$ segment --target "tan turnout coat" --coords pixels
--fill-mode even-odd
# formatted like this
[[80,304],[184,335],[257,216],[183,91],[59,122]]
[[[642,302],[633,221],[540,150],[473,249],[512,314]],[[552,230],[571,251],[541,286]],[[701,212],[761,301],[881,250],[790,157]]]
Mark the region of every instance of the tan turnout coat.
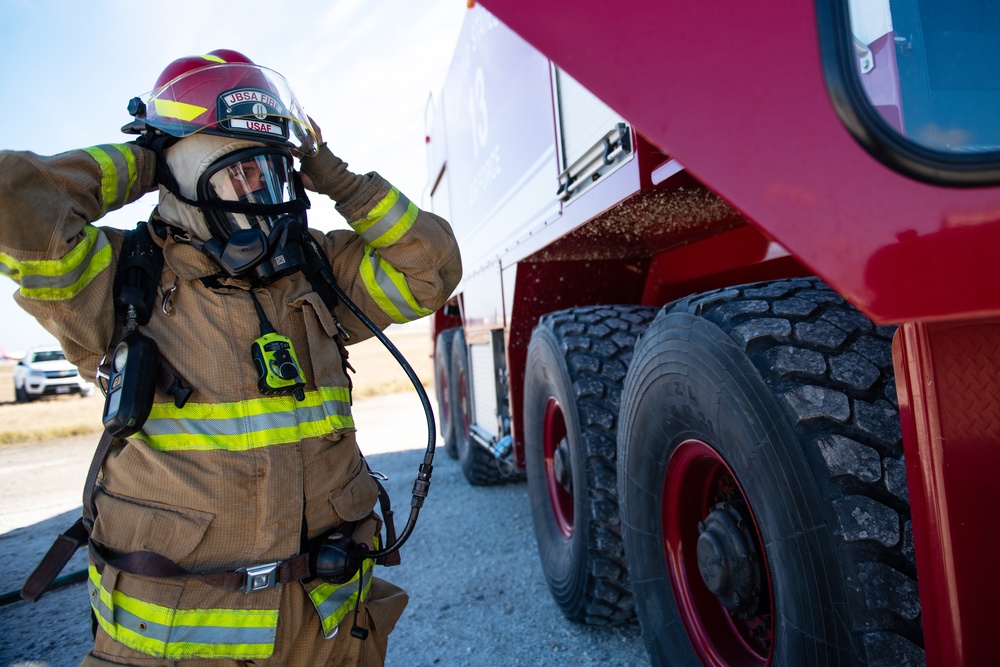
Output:
[[[285,560],[299,553],[303,534],[311,538],[343,522],[364,521],[355,537],[369,543],[378,523],[373,514],[378,492],[355,441],[347,377],[336,342],[336,317],[355,343],[371,335],[341,304],[332,315],[299,272],[254,291],[274,329],[291,339],[306,377],[306,400],[260,394],[249,350],[261,333],[246,279],[218,278],[218,267],[191,245],[180,229],[170,228],[165,238],[155,238],[165,257],[158,300],[149,324],[141,329],[194,390],[186,406],[177,410],[169,396],[157,390],[153,412],[142,430],[110,454],[96,493],[97,516],[92,536],[117,554],[153,550],[196,572],[229,570]],[[45,157],[26,152],[0,152],[0,270],[20,284],[15,300],[59,340],[68,358],[91,380],[111,340],[114,326],[112,288],[122,236],[117,229],[92,226],[101,216],[154,190],[154,154],[133,144],[112,144]],[[443,305],[461,275],[459,253],[448,223],[419,209],[376,173],[357,177],[325,148],[303,165],[321,193],[339,200],[337,208],[356,231],[313,232],[330,260],[338,283],[380,327],[426,315]],[[273,653],[281,588],[233,594],[192,579],[165,580],[91,567],[90,596],[102,631],[133,651],[166,659],[212,657],[242,660],[267,658]],[[327,633],[334,632],[343,615],[330,615],[335,601],[342,604],[348,591],[319,588],[316,581],[304,585]],[[386,623],[390,630],[402,605]],[[356,595],[357,581],[347,587]]]

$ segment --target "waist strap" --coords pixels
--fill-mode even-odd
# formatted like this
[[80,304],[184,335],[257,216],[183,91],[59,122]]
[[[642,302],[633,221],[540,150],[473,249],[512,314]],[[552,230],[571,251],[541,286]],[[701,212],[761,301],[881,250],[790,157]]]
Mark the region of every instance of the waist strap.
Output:
[[21,598],[31,602],[36,602],[52,583],[63,569],[78,548],[87,543],[90,530],[84,518],[80,517],[66,532],[59,535],[56,540],[25,582],[21,591]]
[[290,559],[236,570],[207,573],[195,573],[185,569],[170,559],[154,552],[142,551],[133,552],[111,559],[104,557],[104,548],[91,538],[89,542],[89,554],[99,572],[103,572],[104,566],[110,566],[128,574],[157,578],[173,579],[178,578],[193,578],[215,587],[228,591],[249,593],[313,577],[309,553],[301,554]]

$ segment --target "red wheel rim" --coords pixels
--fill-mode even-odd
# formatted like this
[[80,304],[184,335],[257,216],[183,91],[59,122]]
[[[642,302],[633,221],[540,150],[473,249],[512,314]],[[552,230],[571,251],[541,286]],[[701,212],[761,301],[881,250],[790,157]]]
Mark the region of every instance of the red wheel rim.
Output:
[[[560,404],[554,397],[550,397],[546,405],[543,426],[543,459],[545,474],[553,516],[560,532],[566,539],[573,535],[574,519],[574,501],[572,493],[560,479],[560,475],[564,476],[571,473],[569,466],[569,449],[567,439],[567,428]],[[557,464],[557,459],[560,455],[563,459],[562,463]]]
[[470,423],[468,407],[468,392],[465,373],[461,370],[456,379],[458,390],[458,405],[454,406],[453,411],[455,415],[459,420],[460,433],[467,438],[469,435],[469,427]]
[[440,404],[442,415],[442,421],[445,426],[452,424],[452,412],[449,398],[449,390],[446,373],[442,372],[438,379],[439,386]]
[[[757,523],[746,497],[731,469],[712,447],[698,440],[688,440],[678,446],[668,462],[664,482],[661,512],[665,556],[675,598],[690,641],[701,662],[706,665],[760,667],[770,665],[774,641],[774,607],[770,577]],[[721,502],[723,507],[739,507],[741,526],[756,544],[755,562],[763,585],[759,590],[759,602],[751,611],[734,616],[707,586],[699,568],[697,546],[703,521]]]

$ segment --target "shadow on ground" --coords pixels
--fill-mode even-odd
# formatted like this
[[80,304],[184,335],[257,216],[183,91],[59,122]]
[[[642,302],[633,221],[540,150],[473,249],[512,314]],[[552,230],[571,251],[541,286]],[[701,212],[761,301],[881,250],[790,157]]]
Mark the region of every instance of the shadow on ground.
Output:
[[[525,484],[490,487],[469,487],[457,463],[438,448],[430,491],[412,536],[402,550],[402,566],[380,569],[378,575],[408,590],[411,600],[389,641],[388,667],[502,667],[571,664],[575,667],[649,664],[635,624],[619,628],[595,628],[567,622],[551,600],[537,557]],[[76,667],[91,642],[89,610],[85,584],[79,583],[48,594],[34,605],[21,601],[0,608],[0,667]],[[0,536],[0,582],[5,592],[19,586],[58,533],[72,525],[79,509]],[[397,531],[402,531],[410,508],[410,491],[424,451],[418,449],[368,455],[369,466],[390,476],[387,485],[396,513]],[[85,568],[83,549],[64,572]]]

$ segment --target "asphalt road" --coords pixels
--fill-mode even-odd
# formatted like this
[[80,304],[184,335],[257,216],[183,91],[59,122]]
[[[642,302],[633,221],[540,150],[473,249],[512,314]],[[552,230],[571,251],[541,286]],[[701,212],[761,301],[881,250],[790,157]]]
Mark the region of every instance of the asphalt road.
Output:
[[[613,667],[649,664],[635,624],[619,628],[595,628],[567,622],[549,598],[535,546],[525,484],[478,489],[467,485],[456,462],[439,448],[429,494],[412,537],[402,550],[402,566],[380,570],[378,575],[408,590],[411,602],[390,638],[387,663],[391,667],[467,666],[508,667],[561,665]],[[0,594],[18,588],[56,535],[79,515],[81,489],[97,438],[93,436],[62,441],[0,447]],[[49,593],[34,605],[19,601],[0,608],[0,667],[76,667],[91,641],[86,586],[75,584]],[[409,495],[426,440],[424,418],[413,392],[358,400],[354,407],[360,442],[372,468],[390,476],[388,484],[401,528],[409,507]],[[72,572],[86,567],[81,550],[64,572]]]

